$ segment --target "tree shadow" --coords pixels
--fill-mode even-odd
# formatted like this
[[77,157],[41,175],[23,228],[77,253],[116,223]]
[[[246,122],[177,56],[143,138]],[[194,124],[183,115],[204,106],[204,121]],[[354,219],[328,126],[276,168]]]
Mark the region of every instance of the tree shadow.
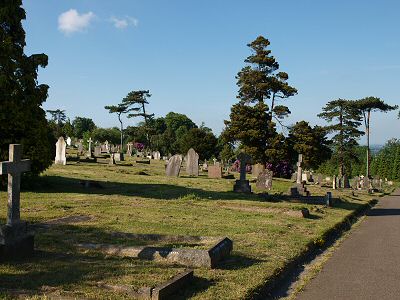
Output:
[[391,216],[400,215],[400,209],[395,209],[389,208],[385,209],[381,208],[375,208],[368,211],[369,212],[365,215],[370,216]]

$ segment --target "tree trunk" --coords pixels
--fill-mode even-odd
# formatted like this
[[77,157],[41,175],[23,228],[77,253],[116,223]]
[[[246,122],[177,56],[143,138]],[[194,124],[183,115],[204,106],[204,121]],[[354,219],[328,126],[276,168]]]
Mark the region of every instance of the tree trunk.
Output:
[[367,157],[366,174],[367,178],[371,177],[370,176],[370,111],[368,111],[367,116],[366,128],[367,142]]
[[124,152],[123,151],[123,125],[120,115],[118,115],[118,117],[120,124],[121,137],[120,142],[120,153]]

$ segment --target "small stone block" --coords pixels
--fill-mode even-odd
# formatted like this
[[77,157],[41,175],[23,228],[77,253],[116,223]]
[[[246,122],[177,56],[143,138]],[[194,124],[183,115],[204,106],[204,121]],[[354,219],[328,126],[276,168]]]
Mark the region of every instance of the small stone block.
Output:
[[235,192],[244,193],[251,193],[251,187],[249,183],[249,180],[236,180],[233,191]]
[[188,270],[186,271],[181,273],[164,283],[154,288],[153,287],[151,299],[154,300],[173,299],[171,296],[181,289],[182,287],[186,285],[191,281],[193,280],[193,270]]
[[310,216],[310,214],[309,209],[305,208],[304,208],[302,209],[301,210],[301,211],[303,218],[309,218]]

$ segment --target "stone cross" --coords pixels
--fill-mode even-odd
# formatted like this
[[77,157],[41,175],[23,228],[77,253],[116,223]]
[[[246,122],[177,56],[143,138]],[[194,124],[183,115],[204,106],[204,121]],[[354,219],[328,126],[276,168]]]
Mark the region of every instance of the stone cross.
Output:
[[91,136],[88,141],[87,139],[88,145],[88,151],[90,156],[91,154],[92,150],[91,152],[91,147],[93,140],[92,142]]
[[244,181],[245,179],[246,181],[246,165],[251,161],[251,157],[248,155],[244,153],[240,153],[238,156],[238,160],[240,161],[240,180]]
[[303,160],[302,158],[302,154],[300,154],[298,155],[297,170],[297,177],[296,182],[297,184],[301,184],[302,182],[302,164]]
[[21,173],[25,172],[30,171],[31,161],[27,159],[21,160],[22,150],[22,145],[18,144],[9,144],[9,161],[0,162],[0,175],[8,174],[8,206],[7,221],[7,225],[11,226],[20,223],[20,191]]

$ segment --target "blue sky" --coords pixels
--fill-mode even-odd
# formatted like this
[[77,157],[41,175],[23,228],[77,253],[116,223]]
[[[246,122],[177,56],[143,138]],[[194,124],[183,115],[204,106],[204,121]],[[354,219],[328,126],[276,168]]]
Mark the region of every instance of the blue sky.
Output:
[[[300,92],[286,101],[292,113],[286,124],[305,119],[312,124],[325,124],[316,116],[327,101],[339,98],[356,99],[368,96],[377,96],[392,104],[400,104],[398,89],[400,81],[400,32],[400,1],[306,1],[271,1],[207,0],[197,1],[171,0],[167,1],[137,0],[23,0],[28,17],[24,24],[27,35],[26,53],[46,53],[49,57],[49,67],[39,70],[39,81],[50,85],[49,96],[44,109],[65,109],[68,117],[82,116],[92,118],[98,126],[108,127],[119,125],[116,116],[108,114],[103,105],[116,104],[131,90],[148,89],[151,93],[149,111],[160,117],[171,111],[183,113],[199,124],[203,121],[217,133],[223,129],[223,120],[229,117],[230,108],[237,100],[236,74],[244,65],[244,59],[251,53],[246,45],[261,34],[270,40],[272,53],[277,59],[282,70],[288,73],[290,83]],[[399,138],[400,120],[396,119],[397,111],[387,114],[377,113],[372,116],[372,143],[380,144],[393,137]],[[126,125],[134,125],[136,120],[126,120]]]

